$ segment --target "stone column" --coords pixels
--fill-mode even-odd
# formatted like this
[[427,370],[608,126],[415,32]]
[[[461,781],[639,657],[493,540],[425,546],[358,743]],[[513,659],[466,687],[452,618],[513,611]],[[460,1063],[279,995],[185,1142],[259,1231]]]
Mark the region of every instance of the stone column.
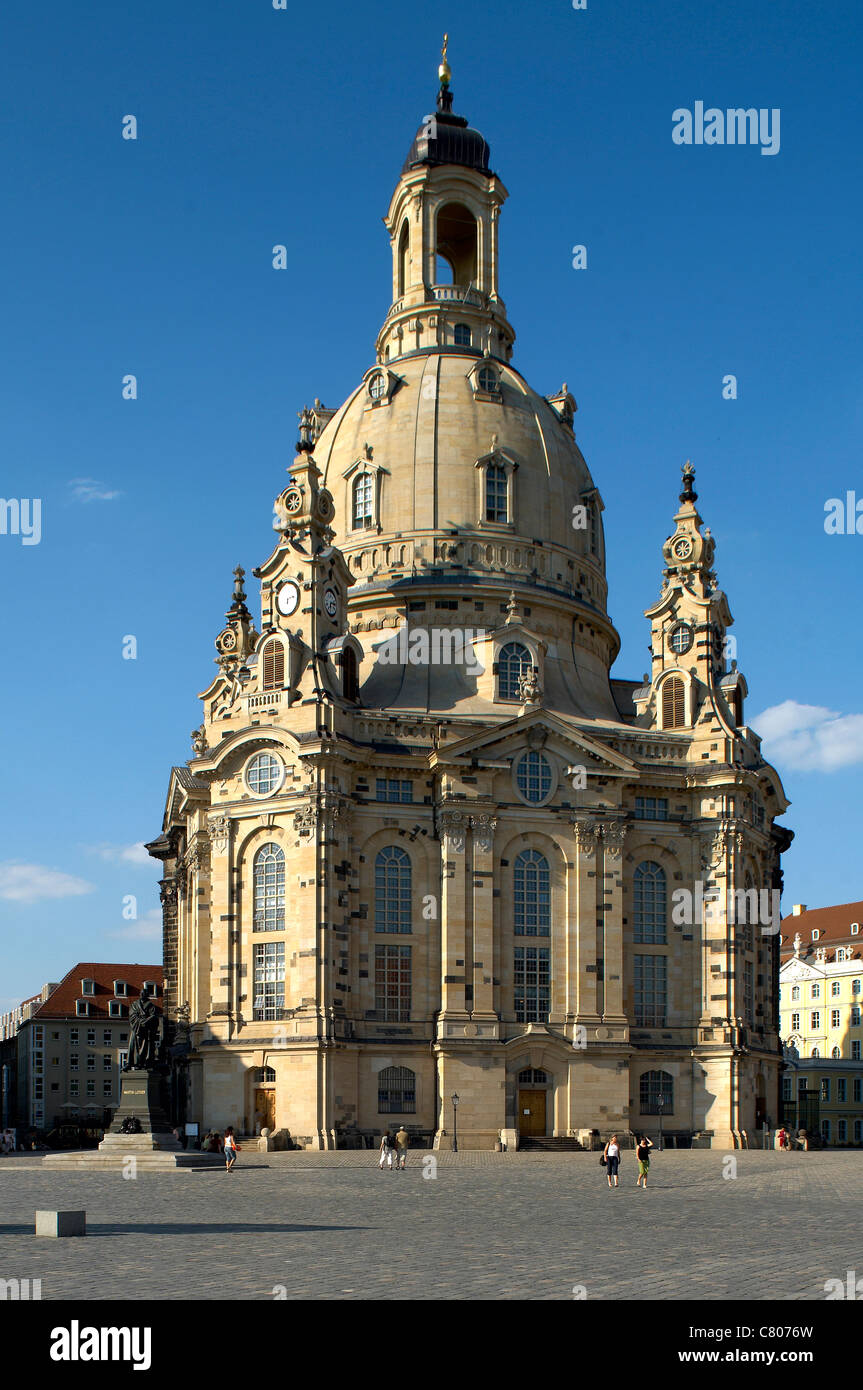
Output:
[[473,984],[474,992],[472,1013],[474,1017],[498,1018],[494,1008],[494,952],[493,843],[496,818],[490,814],[480,813],[470,815],[473,846],[473,913]]
[[441,934],[442,1002],[441,1019],[452,1018],[466,1019],[465,991],[466,925],[465,843],[469,820],[468,815],[463,810],[444,809],[440,816],[442,869]]
[[601,842],[603,853],[603,890],[602,899],[604,930],[604,991],[603,1020],[625,1023],[624,998],[623,905],[623,848],[627,827],[623,821],[607,821],[601,825]]
[[226,814],[211,815],[206,823],[211,845],[211,937],[209,997],[206,1002],[208,1019],[224,1022],[219,1035],[225,1040],[228,1035],[228,1023],[234,1003],[230,977],[232,968],[231,931],[236,928],[235,906],[231,889],[231,820]]
[[597,937],[596,858],[597,836],[594,824],[586,816],[572,815],[571,820],[575,845],[575,866],[570,878],[575,881],[568,886],[567,963],[567,986],[566,1015],[576,1023],[595,1025],[599,1020],[597,993]]

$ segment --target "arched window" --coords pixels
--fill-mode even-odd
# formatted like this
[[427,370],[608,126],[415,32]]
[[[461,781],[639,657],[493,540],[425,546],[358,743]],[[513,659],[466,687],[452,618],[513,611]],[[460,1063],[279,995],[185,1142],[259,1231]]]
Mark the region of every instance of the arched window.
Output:
[[267,1066],[256,1069],[254,1076],[254,1080],[256,1084],[265,1084],[275,1082],[276,1076],[274,1068]]
[[499,465],[491,464],[486,468],[485,491],[485,520],[493,522],[504,523],[508,521],[508,489],[505,469]]
[[820,1057],[820,1051],[818,1047],[813,1047],[811,1051],[811,1057],[816,1059]]
[[[478,235],[476,219],[467,207],[458,203],[448,203],[439,209],[436,219],[436,243],[438,284],[445,284],[450,281],[450,276],[445,273],[447,268],[451,272],[451,283],[466,288],[477,281],[477,247]],[[441,259],[446,263],[446,269],[440,265]]]
[[407,217],[402,226],[399,240],[398,253],[398,295],[402,296],[405,292],[408,281],[409,255],[409,225]]
[[654,1070],[642,1074],[640,1078],[640,1110],[642,1114],[672,1113],[674,1109],[674,1078],[669,1072]]
[[359,695],[359,685],[356,652],[350,647],[344,647],[341,658],[342,686],[344,697],[349,700],[357,700]]
[[683,679],[676,677],[670,677],[664,684],[662,688],[662,723],[664,729],[683,727],[685,722],[685,696]]
[[665,873],[660,865],[652,861],[645,861],[638,865],[634,873],[633,896],[634,940],[636,944],[667,944],[667,882]]
[[259,849],[254,858],[253,878],[254,886],[253,931],[274,931],[285,930],[285,858],[283,850],[276,843],[267,843]]
[[455,346],[471,347],[471,331],[469,326],[465,324],[456,324],[454,330],[453,339]]
[[378,1112],[384,1114],[411,1114],[416,1112],[416,1074],[407,1067],[392,1066],[384,1069],[378,1074]]
[[518,1074],[518,1081],[520,1085],[533,1086],[543,1086],[549,1084],[549,1078],[546,1072],[543,1070],[528,1067]]
[[519,684],[521,677],[530,673],[533,664],[531,655],[527,648],[519,643],[508,643],[500,651],[497,664],[498,676],[498,698],[502,700],[516,700],[520,699]]
[[515,861],[514,870],[514,934],[527,936],[550,935],[550,875],[548,862],[542,854],[535,850],[527,850],[519,854]]
[[264,645],[262,656],[263,690],[269,690],[282,688],[284,684],[284,648],[282,642],[277,639],[272,639]]
[[481,368],[478,374],[478,382],[480,389],[489,393],[495,393],[498,388],[498,376],[494,369],[486,366]]
[[408,854],[398,846],[386,846],[378,852],[375,862],[375,931],[393,934],[410,934],[412,927],[412,866]]
[[595,557],[600,557],[600,538],[599,507],[597,501],[594,499],[588,502],[589,542],[590,552]]
[[837,1059],[841,1058],[841,1050],[838,1046],[834,1046],[831,1052],[831,1056],[833,1059]]
[[352,507],[353,529],[364,529],[373,525],[373,478],[371,473],[364,471],[358,474],[352,485]]

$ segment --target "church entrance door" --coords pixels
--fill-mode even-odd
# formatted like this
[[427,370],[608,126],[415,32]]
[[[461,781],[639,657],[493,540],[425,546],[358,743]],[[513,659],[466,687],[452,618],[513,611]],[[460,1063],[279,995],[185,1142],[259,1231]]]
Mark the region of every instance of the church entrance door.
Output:
[[546,1090],[520,1088],[518,1094],[519,1132],[521,1137],[542,1136],[546,1134]]
[[275,1089],[255,1089],[255,1117],[261,1128],[267,1127],[271,1129],[275,1129]]

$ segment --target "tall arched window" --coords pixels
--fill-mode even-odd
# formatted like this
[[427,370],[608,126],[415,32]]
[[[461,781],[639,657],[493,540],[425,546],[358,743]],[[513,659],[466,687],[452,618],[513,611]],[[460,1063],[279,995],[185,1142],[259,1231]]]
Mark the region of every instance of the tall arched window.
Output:
[[272,639],[264,645],[262,656],[263,690],[269,690],[281,688],[284,684],[284,648],[282,642],[277,639]]
[[412,866],[408,854],[398,846],[386,846],[378,852],[375,862],[375,931],[393,934],[410,934],[412,927]]
[[344,697],[349,700],[357,700],[359,695],[359,685],[356,652],[350,647],[345,647],[341,655],[342,687]]
[[453,339],[455,346],[471,347],[471,331],[469,326],[465,324],[456,324],[454,330]]
[[514,934],[527,936],[550,935],[550,875],[548,862],[542,854],[535,850],[527,850],[519,854],[515,861],[514,870]]
[[652,861],[644,861],[636,867],[633,882],[633,908],[634,940],[636,944],[667,944],[667,882],[665,873],[660,865]]
[[662,688],[662,723],[664,729],[683,727],[685,722],[685,695],[683,679],[676,677],[670,677],[664,684]]
[[674,1109],[674,1078],[669,1072],[654,1070],[642,1074],[640,1078],[640,1109],[642,1114],[658,1114],[661,1108],[663,1113],[672,1113]]
[[600,553],[600,535],[599,508],[597,500],[593,499],[588,503],[589,539],[590,553],[599,559]]
[[504,523],[508,521],[508,494],[507,479],[505,469],[499,465],[491,464],[486,468],[485,491],[485,521]]
[[525,646],[519,643],[508,643],[500,651],[497,664],[498,674],[498,698],[504,700],[516,700],[520,698],[519,685],[521,677],[530,673],[533,664],[531,654]]
[[370,527],[373,523],[373,479],[371,473],[364,471],[358,474],[352,485],[352,507],[353,529],[362,529]]
[[406,217],[401,230],[398,251],[398,295],[402,296],[405,292],[408,281],[409,253],[409,225]]
[[378,1112],[384,1114],[404,1114],[416,1112],[416,1075],[410,1068],[393,1066],[385,1068],[378,1074]]
[[283,850],[276,843],[267,843],[258,850],[254,857],[253,878],[254,888],[253,931],[274,931],[285,930],[285,858]]

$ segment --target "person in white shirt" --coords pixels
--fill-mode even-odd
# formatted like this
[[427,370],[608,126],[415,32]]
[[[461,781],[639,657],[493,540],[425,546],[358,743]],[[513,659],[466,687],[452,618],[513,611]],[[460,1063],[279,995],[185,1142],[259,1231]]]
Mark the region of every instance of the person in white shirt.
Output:
[[606,1145],[604,1151],[604,1155],[606,1162],[606,1171],[609,1188],[619,1186],[618,1175],[620,1156],[620,1149],[617,1135],[613,1135]]

